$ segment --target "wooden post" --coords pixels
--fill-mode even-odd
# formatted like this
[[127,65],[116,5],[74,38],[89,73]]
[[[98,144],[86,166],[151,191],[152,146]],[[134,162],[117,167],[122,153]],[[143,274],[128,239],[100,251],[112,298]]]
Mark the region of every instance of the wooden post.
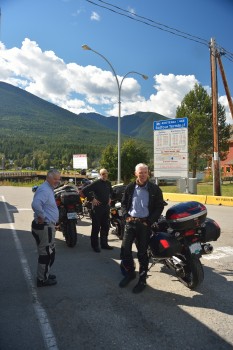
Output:
[[216,58],[216,52],[215,41],[212,37],[211,39],[210,46],[210,54],[211,72],[211,76],[212,98],[212,108],[213,130],[213,195],[217,196],[221,196],[220,174],[219,157],[218,131],[218,104],[217,81]]
[[227,81],[223,66],[221,59],[221,53],[218,52],[217,55],[218,63],[220,71],[222,78],[223,83],[227,97],[230,111],[231,113],[232,119],[233,117],[233,105],[231,97],[230,90],[229,90]]

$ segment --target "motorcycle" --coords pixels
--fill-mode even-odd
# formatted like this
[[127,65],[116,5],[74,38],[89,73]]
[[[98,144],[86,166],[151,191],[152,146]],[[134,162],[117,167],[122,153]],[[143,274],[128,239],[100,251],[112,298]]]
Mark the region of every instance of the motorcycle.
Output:
[[[60,231],[62,232],[68,247],[74,247],[77,242],[77,232],[76,227],[78,219],[81,219],[82,209],[82,203],[79,195],[76,188],[71,185],[62,185],[54,189],[54,194],[56,203],[59,211],[59,219],[56,225],[56,230]],[[32,187],[32,192],[35,193],[38,187],[37,185]]]
[[59,220],[56,229],[62,232],[68,247],[74,247],[77,242],[77,231],[76,227],[78,219],[80,219],[80,215],[82,214],[82,202],[76,188],[71,185],[63,185],[63,186],[56,188],[54,192],[56,202],[59,212]]
[[121,240],[123,239],[125,222],[122,215],[121,202],[115,201],[114,200],[111,204],[110,211],[110,227],[113,228],[112,232],[111,233],[115,235]]
[[92,202],[87,199],[87,198],[82,195],[82,189],[86,186],[92,183],[92,181],[87,179],[83,179],[82,181],[82,185],[78,187],[78,192],[80,196],[80,198],[82,202],[82,212],[83,216],[85,216],[91,219],[92,219]]
[[190,201],[177,204],[169,208],[166,213],[166,216],[162,216],[156,224],[152,225],[152,231],[149,243],[148,252],[148,256],[151,264],[149,270],[157,263],[162,264],[173,271],[179,280],[187,287],[192,290],[196,289],[204,280],[204,271],[200,259],[203,254],[211,254],[213,251],[213,246],[208,242],[215,241],[220,237],[221,231],[219,225],[213,220],[207,217],[207,209],[203,204],[194,201]]
[[125,190],[126,186],[124,185],[116,185],[114,186],[113,187],[113,191],[111,204],[110,211],[110,226],[113,230],[112,229],[112,234],[116,235],[121,241],[123,238],[124,232],[125,222],[122,215],[121,202],[124,190]]

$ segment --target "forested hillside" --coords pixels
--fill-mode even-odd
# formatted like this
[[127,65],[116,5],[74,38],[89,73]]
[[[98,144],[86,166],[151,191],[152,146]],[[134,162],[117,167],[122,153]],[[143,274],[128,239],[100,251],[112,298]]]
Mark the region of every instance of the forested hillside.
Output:
[[[117,117],[112,117],[108,118],[94,113],[77,115],[33,95],[23,90],[6,83],[0,82],[0,156],[5,159],[5,165],[11,161],[17,166],[27,167],[34,166],[38,169],[47,169],[51,166],[55,166],[61,168],[72,164],[72,158],[73,154],[82,153],[88,154],[88,158],[91,166],[96,166],[101,155],[101,151],[109,144],[117,145]],[[139,113],[134,115],[122,117],[122,141],[129,137],[135,137],[152,155],[153,143],[153,120],[168,119],[154,113]]]

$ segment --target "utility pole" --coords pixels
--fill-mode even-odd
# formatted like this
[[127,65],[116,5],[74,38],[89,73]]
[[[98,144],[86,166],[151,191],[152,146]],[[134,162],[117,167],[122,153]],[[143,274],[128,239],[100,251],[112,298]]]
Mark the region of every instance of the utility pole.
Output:
[[217,52],[217,58],[220,71],[222,78],[222,79],[224,86],[228,101],[229,107],[231,113],[232,119],[233,117],[233,105],[230,92],[227,81],[223,66],[221,58],[221,55],[224,55],[224,53],[221,53]]
[[211,39],[210,46],[210,53],[211,75],[212,98],[212,109],[213,131],[213,195],[217,196],[221,196],[220,174],[219,155],[218,131],[218,101],[217,82],[217,78],[216,61],[217,51],[215,45],[215,41],[212,37]]

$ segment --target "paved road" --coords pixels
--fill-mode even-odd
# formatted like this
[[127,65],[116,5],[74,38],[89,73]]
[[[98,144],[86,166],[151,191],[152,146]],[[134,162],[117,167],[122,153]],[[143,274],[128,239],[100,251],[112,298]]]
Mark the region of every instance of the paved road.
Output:
[[45,349],[76,350],[133,350],[202,349],[224,350],[233,349],[233,305],[232,301],[233,281],[233,260],[232,207],[207,206],[209,216],[215,219],[222,228],[222,234],[219,240],[213,243],[215,250],[214,254],[201,259],[204,265],[205,279],[199,291],[190,291],[160,265],[152,268],[147,288],[141,295],[134,295],[131,290],[135,283],[122,290],[117,286],[121,278],[119,267],[120,240],[110,234],[110,242],[114,247],[114,251],[102,251],[99,255],[90,250],[90,223],[88,219],[82,220],[78,226],[78,245],[68,249],[59,231],[56,237],[57,254],[53,271],[57,276],[58,282],[57,286],[39,289],[35,288],[36,262],[37,256],[35,244],[30,232],[32,213],[30,206],[33,195],[30,188],[0,187],[0,274],[1,278],[0,297],[0,350],[41,350]]

